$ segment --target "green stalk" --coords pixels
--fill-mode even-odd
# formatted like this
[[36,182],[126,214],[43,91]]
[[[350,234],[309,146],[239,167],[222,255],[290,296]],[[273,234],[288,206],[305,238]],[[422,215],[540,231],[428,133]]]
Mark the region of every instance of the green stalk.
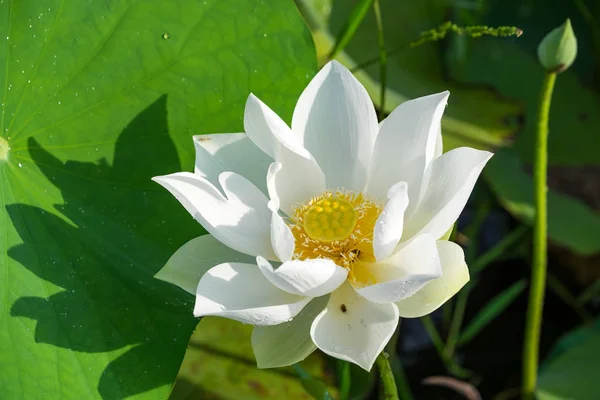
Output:
[[578,306],[581,307],[585,306],[586,303],[590,301],[594,297],[600,293],[600,280],[597,280],[596,282],[592,284],[587,288],[584,291],[577,299],[576,301]]
[[388,355],[384,352],[381,352],[376,360],[376,364],[380,374],[380,379],[383,387],[384,399],[387,400],[399,400],[398,393],[393,373],[388,359]]
[[444,350],[451,358],[454,354],[462,326],[464,316],[471,287],[471,283],[469,281],[459,292],[456,298],[454,313],[453,313]]
[[[469,293],[471,286],[468,282],[458,294],[447,337],[445,349],[448,356],[452,357],[459,337],[466,308]],[[476,212],[474,220],[469,229],[467,235],[470,241],[465,253],[466,264],[470,266],[477,253],[479,232],[491,207],[490,200],[486,196],[486,200],[479,205]]]
[[379,116],[379,121],[383,120],[385,109],[387,78],[387,52],[385,47],[384,34],[379,2],[378,0],[374,0],[373,5],[374,13],[375,15],[378,33],[379,54],[380,64],[380,93]]
[[587,312],[585,308],[577,303],[577,299],[572,295],[570,291],[564,283],[556,277],[549,273],[547,279],[548,288],[554,292],[565,303],[572,308],[585,323],[589,323],[593,320],[593,316]]
[[471,271],[473,276],[480,273],[484,269],[491,263],[505,255],[510,248],[521,241],[529,230],[528,225],[521,225],[515,229],[501,240],[499,243],[490,249],[474,261],[470,266]]
[[472,280],[465,285],[458,294],[455,307],[450,326],[445,348],[448,355],[453,356],[460,333],[469,294],[471,289],[476,283],[476,278],[479,273],[491,263],[506,253],[509,248],[520,241],[529,228],[524,224],[510,233],[497,244],[471,263],[469,253],[467,250],[467,262],[470,268]]
[[338,34],[336,42],[328,57],[331,60],[335,58],[348,44],[356,32],[356,31],[365,17],[370,7],[373,0],[360,0],[353,10],[348,20],[344,25],[340,33]]
[[350,395],[351,385],[351,378],[350,363],[346,361],[338,360],[338,365],[339,385],[339,400],[348,400]]
[[[387,51],[386,52],[390,57],[408,49],[414,48],[426,43],[435,42],[444,39],[449,32],[453,32],[459,35],[475,38],[484,36],[505,37],[514,36],[518,37],[522,34],[522,30],[515,27],[503,26],[494,28],[486,26],[474,26],[460,27],[448,20],[436,28],[421,32],[419,39]],[[353,67],[352,72],[356,72],[380,61],[380,57],[374,57]]]
[[429,315],[420,318],[421,322],[432,342],[444,366],[449,373],[464,380],[471,375],[470,371],[464,369],[454,362],[454,360],[446,351],[444,347],[444,343],[433,321]]
[[526,321],[525,339],[523,352],[522,387],[522,394],[524,399],[533,399],[537,381],[537,375],[539,356],[539,346],[544,295],[546,280],[547,257],[547,153],[549,112],[552,94],[556,78],[556,72],[546,72],[542,86],[538,116],[534,171],[534,185],[536,212],[534,227],[533,252],[532,272]]
[[392,337],[386,346],[385,351],[388,355],[389,360],[396,383],[399,396],[402,400],[414,400],[408,380],[397,352],[398,337],[402,321],[401,317],[397,327]]

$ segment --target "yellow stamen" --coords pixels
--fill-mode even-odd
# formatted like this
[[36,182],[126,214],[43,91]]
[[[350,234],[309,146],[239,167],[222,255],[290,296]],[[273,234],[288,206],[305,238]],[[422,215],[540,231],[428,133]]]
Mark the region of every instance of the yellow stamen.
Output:
[[375,262],[372,245],[373,232],[376,221],[382,210],[381,206],[359,193],[340,191],[328,191],[300,206],[296,209],[289,224],[291,230],[295,238],[296,245],[293,258],[301,260],[319,258],[326,258],[349,270],[348,279],[354,283],[366,285],[375,283],[373,278],[368,269],[366,264]]

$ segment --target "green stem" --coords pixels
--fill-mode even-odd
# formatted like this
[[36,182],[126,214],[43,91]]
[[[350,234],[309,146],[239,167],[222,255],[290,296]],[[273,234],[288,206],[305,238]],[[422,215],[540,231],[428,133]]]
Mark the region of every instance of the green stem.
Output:
[[577,299],[576,301],[578,306],[582,307],[594,297],[599,294],[600,294],[600,280],[597,280],[596,282],[592,284],[587,288],[584,291]]
[[396,355],[398,341],[400,330],[402,323],[402,318],[400,318],[398,324],[394,333],[388,343],[385,347],[385,351],[389,354],[394,355]]
[[[467,304],[468,297],[471,285],[467,284],[458,294],[453,315],[451,320],[445,347],[446,352],[451,358],[454,353],[462,325]],[[467,265],[471,265],[477,254],[479,232],[485,220],[485,218],[489,213],[491,206],[488,196],[486,200],[479,205],[476,212],[474,220],[467,233],[470,242],[465,253],[465,257]]]
[[397,348],[399,333],[402,321],[402,319],[400,319],[396,330],[387,345],[385,350],[389,357],[389,360],[396,383],[396,385],[400,398],[404,400],[413,400],[414,398],[411,391],[410,386],[403,367],[397,352]]
[[428,334],[444,366],[448,372],[460,378],[467,378],[470,374],[470,372],[462,368],[454,362],[453,358],[446,352],[443,341],[433,321],[430,316],[425,316],[420,318],[421,322]]
[[[453,32],[459,35],[462,35],[474,38],[485,36],[505,37],[514,36],[518,37],[523,33],[519,28],[504,26],[494,28],[486,26],[474,26],[460,27],[448,21],[433,29],[421,32],[419,39],[393,49],[386,51],[389,56],[395,55],[405,50],[417,47],[423,44],[444,39],[449,32]],[[352,72],[363,69],[379,61],[380,57],[375,57],[353,67]]]
[[518,243],[519,243],[528,231],[529,227],[525,225],[521,225],[506,236],[496,245],[482,255],[470,265],[471,272],[474,276],[479,273],[489,265],[489,264],[505,255],[509,248]]
[[537,125],[537,132],[534,171],[534,185],[536,212],[534,227],[532,274],[527,313],[523,354],[522,387],[522,394],[525,399],[533,399],[537,381],[537,374],[539,355],[539,346],[544,295],[546,280],[547,258],[547,152],[549,112],[552,94],[556,78],[556,72],[546,72],[542,87]]
[[338,360],[338,364],[339,368],[338,367],[339,385],[339,400],[345,400],[349,399],[351,387],[351,378],[350,363],[346,361]]
[[[356,32],[361,23],[365,17],[371,5],[372,0],[360,0],[353,10],[348,20],[344,25],[341,31],[338,35],[337,40],[328,57],[330,60],[335,58],[348,44]],[[296,3],[302,3],[301,1]]]
[[376,21],[378,33],[379,54],[380,66],[380,93],[379,116],[379,120],[382,121],[385,111],[386,92],[387,82],[387,52],[385,47],[384,34],[379,2],[379,0],[374,0],[373,5]]
[[[446,342],[446,352],[451,356],[453,355],[458,341],[469,294],[471,289],[476,283],[476,278],[479,273],[492,262],[502,256],[510,247],[519,242],[529,229],[526,225],[522,225],[509,234],[497,244],[482,255],[472,262],[468,261],[472,278],[471,282],[467,283],[463,289],[458,293],[456,303],[449,330],[448,336]],[[466,257],[469,259],[469,252]]]
[[380,373],[380,377],[384,392],[384,400],[399,400],[398,393],[393,373],[388,359],[388,355],[384,352],[381,352],[376,360],[377,367]]
[[470,283],[467,283],[460,291],[457,296],[453,315],[451,320],[445,347],[445,351],[450,357],[454,354],[460,333],[463,321],[471,285]]
[[442,326],[441,330],[446,336],[449,331],[450,326],[453,315],[453,311],[455,303],[453,298],[451,298],[446,301],[442,307]]
[[593,320],[593,316],[588,313],[585,308],[576,303],[577,301],[565,284],[564,284],[557,278],[550,273],[549,272],[547,279],[548,288],[551,290],[559,297],[578,314],[578,315],[585,323],[589,323]]

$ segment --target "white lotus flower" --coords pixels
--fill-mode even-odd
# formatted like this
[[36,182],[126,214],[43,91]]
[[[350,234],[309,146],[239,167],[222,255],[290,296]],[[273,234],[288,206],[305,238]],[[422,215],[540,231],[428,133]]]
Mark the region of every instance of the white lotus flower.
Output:
[[305,358],[317,348],[332,356],[355,363],[368,371],[396,329],[400,317],[420,317],[437,309],[470,279],[461,247],[442,239],[456,221],[491,153],[465,147],[442,154],[441,119],[449,95],[448,91],[404,102],[379,124],[372,103],[365,89],[346,68],[333,60],[320,71],[302,93],[294,111],[291,128],[253,94],[248,97],[244,117],[245,133],[194,136],[197,155],[194,173],[184,172],[153,178],[172,193],[210,234],[192,240],[179,249],[155,277],[176,284],[196,296],[194,316],[216,315],[255,325],[251,340],[259,368],[288,366]]

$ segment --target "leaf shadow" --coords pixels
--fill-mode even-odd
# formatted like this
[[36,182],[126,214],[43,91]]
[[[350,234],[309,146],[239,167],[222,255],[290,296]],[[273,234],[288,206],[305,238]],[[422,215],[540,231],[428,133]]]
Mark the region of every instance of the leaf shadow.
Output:
[[[191,315],[192,298],[177,288],[157,280],[153,276],[178,246],[193,236],[201,233],[200,228],[168,193],[149,180],[153,176],[181,169],[177,151],[168,131],[166,96],[162,96],[134,118],[116,140],[112,165],[105,157],[96,162],[62,161],[46,150],[33,137],[28,140],[29,154],[42,173],[61,193],[64,203],[54,205],[54,210],[46,210],[26,204],[13,204],[5,207],[23,243],[8,249],[9,256],[45,282],[48,297],[21,296],[11,307],[11,316],[36,319],[35,341],[74,351],[74,357],[79,357],[77,352],[96,353],[95,357],[83,356],[78,360],[82,367],[96,368],[112,359],[100,375],[97,390],[104,399],[120,399],[174,382],[195,322]],[[179,229],[165,229],[166,219]],[[101,354],[124,349],[116,359],[114,354]],[[87,380],[98,379],[90,372]]]

